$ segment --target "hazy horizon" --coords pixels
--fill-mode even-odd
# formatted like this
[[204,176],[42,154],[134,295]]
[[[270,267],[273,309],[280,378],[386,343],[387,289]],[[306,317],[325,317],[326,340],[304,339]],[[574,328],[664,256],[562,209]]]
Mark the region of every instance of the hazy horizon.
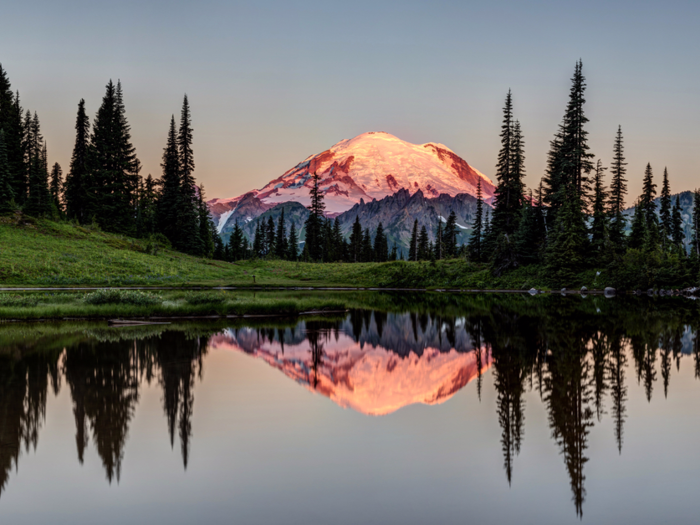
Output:
[[271,2],[128,2],[106,6],[83,1],[63,2],[29,1],[8,6],[0,24],[1,62],[25,108],[39,113],[51,164],[58,161],[67,172],[74,139],[74,124],[78,101],[83,98],[92,121],[109,80],[121,79],[134,144],[143,166],[142,175],[160,176],[160,162],[170,115],[179,113],[183,95],[187,92],[192,109],[197,180],[205,185],[208,199],[232,197],[266,184],[305,158],[366,131],[385,131],[411,143],[441,142],[493,180],[503,103],[508,88],[513,90],[516,118],[521,121],[526,143],[527,186],[535,187],[543,173],[550,141],[563,115],[575,62],[581,57],[588,86],[586,110],[592,152],[609,166],[617,125],[623,125],[629,181],[628,206],[640,192],[644,165],[651,162],[658,186],[665,165],[669,171],[673,194],[696,187],[700,163],[696,154],[700,136],[693,125],[700,116],[694,96],[700,83],[698,38],[695,27],[700,5],[689,2],[590,2],[583,13],[579,4],[494,2],[484,5],[471,2],[356,2],[351,5],[313,1]]

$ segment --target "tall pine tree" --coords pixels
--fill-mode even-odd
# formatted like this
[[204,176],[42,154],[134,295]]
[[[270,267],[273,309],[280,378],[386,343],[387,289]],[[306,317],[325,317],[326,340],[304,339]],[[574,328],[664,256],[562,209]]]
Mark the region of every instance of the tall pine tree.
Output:
[[661,229],[661,239],[663,247],[667,247],[672,236],[673,230],[670,187],[667,167],[664,171],[662,187],[660,198],[659,216]]
[[68,173],[66,177],[64,192],[64,197],[67,217],[82,224],[88,222],[87,212],[88,202],[88,165],[87,160],[89,140],[89,121],[85,109],[85,102],[82,98],[79,103],[75,126],[76,132],[76,137]]
[[626,194],[627,194],[626,165],[624,154],[623,137],[621,127],[619,125],[614,144],[613,155],[613,161],[611,167],[611,174],[610,197],[608,205],[608,210],[610,217],[610,239],[613,249],[618,253],[623,253],[625,246],[625,238],[626,220],[623,214]]
[[25,161],[23,145],[24,133],[22,118],[22,110],[19,99],[19,94],[13,94],[10,82],[6,72],[0,63],[0,127],[4,132],[4,138],[7,161],[7,169],[9,173],[9,182],[15,202],[20,205],[24,204],[27,195],[28,179],[28,167]]
[[177,231],[174,246],[179,250],[187,253],[198,254],[203,251],[203,241],[199,224],[199,218],[198,191],[194,177],[193,131],[191,123],[191,117],[188,99],[185,94],[182,107],[180,123],[177,140],[180,175],[180,194],[177,218]]
[[182,199],[180,169],[180,157],[177,140],[177,131],[174,116],[171,117],[166,146],[164,149],[161,166],[162,168],[161,189],[157,204],[158,230],[168,238],[173,246],[180,248],[179,214],[182,206]]
[[312,178],[312,186],[310,190],[311,202],[308,207],[310,214],[306,222],[306,243],[305,248],[308,249],[309,257],[314,261],[322,261],[324,248],[323,237],[323,227],[325,206],[322,192],[319,187],[319,176],[315,172]]
[[14,194],[11,185],[11,177],[7,153],[7,148],[5,140],[5,134],[4,129],[0,129],[0,214],[9,212],[12,208],[11,204],[14,198]]
[[607,194],[602,180],[604,172],[606,168],[602,166],[602,162],[599,158],[595,169],[594,180],[593,214],[592,222],[590,231],[591,245],[596,262],[601,262],[609,236],[608,216],[606,212],[606,208]]
[[60,214],[63,210],[61,200],[61,196],[63,192],[63,182],[61,166],[56,161],[51,170],[49,187],[52,200],[52,204]]
[[472,234],[468,244],[469,255],[471,259],[477,262],[482,262],[483,258],[482,249],[483,223],[483,198],[480,177],[477,182],[477,196],[476,211],[474,216],[474,220],[472,224]]

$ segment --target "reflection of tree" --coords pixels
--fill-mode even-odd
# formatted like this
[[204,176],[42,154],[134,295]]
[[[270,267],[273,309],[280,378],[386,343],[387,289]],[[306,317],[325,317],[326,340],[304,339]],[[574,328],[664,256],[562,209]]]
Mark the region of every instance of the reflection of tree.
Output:
[[625,374],[624,370],[627,363],[627,358],[622,346],[622,339],[619,334],[615,334],[611,339],[610,350],[610,357],[608,367],[611,386],[612,408],[612,415],[614,420],[615,436],[619,453],[621,453],[623,441],[623,427],[626,413],[625,404],[627,393],[627,388],[624,382],[625,378]]
[[606,375],[608,347],[607,341],[604,335],[600,332],[595,332],[591,339],[591,348],[593,360],[593,374],[595,385],[595,402],[597,418],[600,422],[604,411],[603,402],[604,393],[607,389],[606,380]]
[[311,350],[313,377],[313,388],[316,388],[318,384],[318,369],[322,364],[323,352],[324,354],[323,343],[320,339],[324,332],[316,323],[307,323],[307,337]]
[[85,442],[85,424],[89,424],[98,454],[102,460],[110,484],[115,475],[118,482],[120,476],[124,450],[128,434],[128,427],[138,401],[138,366],[132,341],[106,342],[99,344],[85,344],[68,351],[64,363],[66,379],[71,388],[74,405],[74,413],[76,417],[78,454],[80,460],[83,456]]
[[[163,391],[163,408],[166,416],[171,446],[174,445],[175,428],[177,423],[184,468],[187,469],[192,428],[191,422],[194,400],[193,391],[196,377],[201,378],[203,357],[206,352],[207,338],[191,337],[184,337],[180,334],[175,332],[167,332],[156,340],[148,340],[141,343],[152,357],[160,370],[159,382]],[[268,337],[277,337],[277,329],[267,333]]]
[[59,352],[34,352],[18,360],[11,356],[3,356],[0,360],[0,495],[7,484],[12,467],[17,468],[22,445],[26,451],[37,448],[40,429],[45,419],[49,379],[54,393],[58,394],[60,387],[58,368]]
[[638,337],[632,337],[631,341],[637,374],[638,381],[643,383],[647,400],[650,402],[652,397],[654,383],[656,379],[656,362],[657,354],[656,341],[658,341],[658,337],[652,342],[648,342],[642,338]]

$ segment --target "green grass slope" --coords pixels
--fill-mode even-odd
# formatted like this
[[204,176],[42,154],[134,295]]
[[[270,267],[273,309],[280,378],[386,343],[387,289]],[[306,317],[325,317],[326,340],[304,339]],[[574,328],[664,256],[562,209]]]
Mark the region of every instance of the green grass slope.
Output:
[[[235,286],[276,286],[418,288],[523,289],[545,286],[545,281],[538,276],[539,268],[525,268],[512,272],[501,278],[494,278],[486,267],[461,260],[412,263],[404,262],[349,264],[315,264],[281,261],[250,261],[230,263],[199,258],[168,250],[161,250],[156,256],[150,253],[146,242],[71,224],[15,216],[0,218],[0,286],[144,286],[228,285]],[[591,287],[596,286],[593,275],[581,275],[581,283]]]

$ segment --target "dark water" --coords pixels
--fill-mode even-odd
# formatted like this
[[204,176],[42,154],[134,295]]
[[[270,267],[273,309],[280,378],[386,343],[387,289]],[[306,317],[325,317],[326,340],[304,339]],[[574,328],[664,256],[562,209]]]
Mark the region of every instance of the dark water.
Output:
[[125,523],[517,523],[697,523],[700,509],[700,346],[696,332],[700,326],[697,303],[683,299],[636,300],[569,297],[457,296],[373,295],[365,301],[371,308],[332,318],[112,328],[103,323],[0,325],[0,523],[120,524]]

